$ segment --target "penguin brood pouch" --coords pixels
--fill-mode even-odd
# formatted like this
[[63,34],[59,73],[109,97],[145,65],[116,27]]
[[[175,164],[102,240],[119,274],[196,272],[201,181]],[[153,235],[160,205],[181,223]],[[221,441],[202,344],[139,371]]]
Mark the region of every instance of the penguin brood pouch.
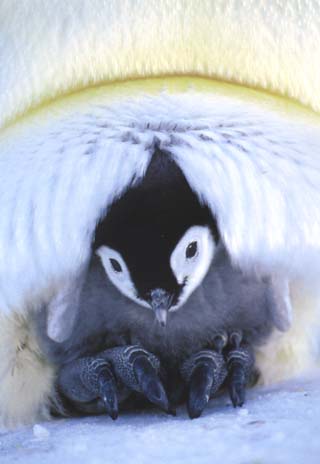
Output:
[[[222,380],[228,367],[229,351],[253,349],[261,383],[275,382],[318,367],[319,326],[320,210],[320,70],[318,2],[263,2],[130,0],[102,2],[91,0],[71,3],[39,1],[31,16],[29,2],[3,0],[0,5],[0,203],[0,417],[5,426],[31,422],[48,417],[51,405],[55,403],[61,365],[104,350],[126,346],[140,346],[168,368],[189,379],[190,367],[181,368],[181,362],[204,350],[209,351],[207,364],[215,362],[211,351],[223,356],[219,367]],[[162,231],[151,251],[155,227],[161,224],[160,192],[145,193],[143,208],[154,208],[149,223],[140,228],[112,230],[117,213],[128,199],[146,187],[151,169],[159,159],[170,160],[173,176],[167,183],[178,181],[176,193],[167,185],[163,192],[172,217],[168,231]],[[85,340],[85,328],[95,334],[100,319],[103,336]],[[131,266],[143,241],[145,246],[139,262],[141,272]],[[143,275],[143,270],[157,261],[157,274]],[[139,372],[153,371],[143,357]],[[138,220],[145,220],[135,205],[131,210]],[[207,367],[199,367],[197,380],[205,377]],[[94,301],[113,301],[102,310]],[[166,321],[167,343],[159,332]],[[219,310],[210,312],[208,301],[214,301]],[[57,356],[70,346],[67,358]],[[123,315],[125,327],[118,330]],[[82,306],[89,298],[93,306]]]
[[253,373],[255,347],[264,343],[275,327],[281,330],[286,327],[289,310],[287,282],[274,283],[269,279],[258,278],[234,267],[220,238],[216,223],[209,208],[200,202],[171,156],[156,148],[144,177],[137,185],[131,187],[111,205],[108,215],[97,227],[93,249],[100,259],[93,258],[79,297],[78,315],[73,332],[65,343],[46,342],[48,356],[62,367],[58,374],[57,388],[69,402],[68,409],[96,413],[107,412],[115,419],[118,415],[118,396],[124,406],[130,402],[130,391],[141,393],[153,403],[169,411],[186,396],[190,418],[198,417],[211,397],[215,395],[223,384],[227,384],[234,407],[243,405],[245,388]]

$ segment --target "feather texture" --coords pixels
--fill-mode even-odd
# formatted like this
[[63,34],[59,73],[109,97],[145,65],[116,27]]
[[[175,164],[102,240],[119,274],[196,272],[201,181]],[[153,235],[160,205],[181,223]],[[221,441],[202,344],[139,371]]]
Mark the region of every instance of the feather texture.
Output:
[[319,111],[320,107],[320,54],[318,45],[320,36],[320,3],[316,0],[270,0],[266,2],[254,0],[138,0],[80,0],[71,0],[66,3],[60,0],[34,0],[31,5],[30,0],[0,0],[0,62],[5,72],[0,73],[0,127],[27,111],[48,101],[89,86],[135,78],[170,75],[195,75],[213,78],[278,93],[299,101]]
[[182,169],[191,186],[203,201],[209,205],[217,219],[221,234],[232,259],[241,266],[303,278],[309,273],[313,276],[319,267],[320,233],[320,136],[318,125],[282,116],[266,108],[228,98],[191,92],[187,94],[146,97],[111,103],[100,98],[100,104],[80,104],[71,110],[69,115],[55,116],[54,109],[41,120],[41,114],[5,132],[0,143],[0,157],[2,217],[0,232],[1,261],[0,266],[0,293],[2,310],[21,308],[31,300],[34,306],[38,299],[49,299],[65,279],[72,279],[87,264],[96,223],[106,212],[109,204],[145,172],[155,144],[172,154]]
[[54,402],[54,385],[55,369],[42,353],[37,342],[31,319],[28,314],[22,315],[12,314],[8,317],[0,314],[0,410],[0,427],[5,425],[10,427],[33,422],[37,420],[49,418],[50,397]]

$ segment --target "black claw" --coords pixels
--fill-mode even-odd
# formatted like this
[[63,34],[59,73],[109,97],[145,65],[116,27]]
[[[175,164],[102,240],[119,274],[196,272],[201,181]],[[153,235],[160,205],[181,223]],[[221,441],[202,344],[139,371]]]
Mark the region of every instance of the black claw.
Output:
[[118,347],[104,351],[104,358],[111,362],[117,376],[127,388],[143,394],[149,401],[167,412],[170,410],[169,403],[165,390],[158,375],[160,368],[160,363],[157,357],[138,346],[128,346],[124,347]]
[[118,415],[118,403],[116,383],[112,372],[110,363],[101,358],[87,358],[87,362],[84,369],[82,371],[80,377],[83,384],[88,390],[96,394],[98,398],[102,399],[105,405],[108,414],[114,421]]
[[177,413],[176,408],[175,408],[171,406],[169,406],[169,408],[167,412],[170,415],[176,417],[177,415]]
[[245,397],[246,387],[250,379],[250,378],[254,364],[254,356],[252,351],[247,347],[241,347],[230,351],[227,356],[227,361],[229,376],[229,393],[232,403],[234,407],[242,407],[245,401]]
[[170,409],[168,399],[164,388],[158,376],[156,371],[153,366],[149,360],[145,355],[141,355],[136,358],[133,363],[133,367],[136,378],[141,391],[145,395],[149,401],[158,406],[165,411],[169,413]]
[[229,392],[232,403],[235,408],[243,406],[245,399],[245,391],[247,380],[243,370],[242,366],[238,365],[234,367],[231,376],[229,386]]
[[108,414],[112,420],[116,420],[118,417],[118,400],[116,388],[115,383],[113,376],[110,376],[110,372],[104,370],[101,373],[98,380],[99,384],[99,396],[103,401],[105,405]]
[[181,370],[182,376],[188,384],[189,392],[187,407],[190,418],[196,418],[201,415],[209,400],[217,391],[225,380],[227,373],[223,355],[214,351],[206,350],[198,353],[192,356],[183,363]]
[[61,392],[81,410],[82,410],[85,404],[100,399],[102,400],[108,413],[113,420],[118,417],[118,402],[116,382],[112,372],[110,363],[104,359],[99,357],[87,357],[68,363],[61,369],[58,380],[58,385]]
[[112,420],[117,420],[118,418],[118,409],[117,411],[113,411],[109,412],[109,415]]
[[195,367],[191,375],[189,387],[189,394],[187,406],[188,413],[190,418],[192,419],[200,417],[208,402],[210,398],[210,395],[213,382],[214,371],[214,367],[213,363],[208,362],[199,365]]
[[234,408],[238,407],[242,407],[245,401],[245,387],[242,385],[237,385],[233,384],[235,385],[230,385],[229,390],[230,397]]

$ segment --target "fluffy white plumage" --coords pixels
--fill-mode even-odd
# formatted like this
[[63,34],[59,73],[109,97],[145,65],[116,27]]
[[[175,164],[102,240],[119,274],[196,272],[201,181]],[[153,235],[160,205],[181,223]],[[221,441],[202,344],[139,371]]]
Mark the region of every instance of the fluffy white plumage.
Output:
[[320,168],[320,134],[318,126],[280,116],[266,108],[217,96],[194,94],[166,95],[133,99],[122,102],[80,105],[62,118],[52,115],[41,122],[35,117],[32,126],[20,124],[18,128],[3,133],[0,145],[2,220],[0,232],[1,253],[0,286],[1,308],[20,308],[31,299],[52,294],[56,286],[74,276],[86,264],[96,223],[105,212],[107,205],[145,171],[154,143],[160,143],[160,147],[171,152],[183,170],[190,184],[202,199],[208,203],[218,220],[220,230],[232,258],[240,265],[287,273],[294,277],[305,276],[308,271],[314,274],[319,267],[320,233],[320,194],[319,190]]
[[270,0],[266,2],[254,0],[106,0],[70,0],[66,3],[61,0],[34,0],[31,7],[30,0],[0,0],[0,60],[3,71],[0,75],[0,127],[43,103],[90,86],[136,78],[143,78],[155,76],[184,75],[203,76],[278,93],[299,101],[319,111],[320,107],[319,69],[320,5],[318,0]]

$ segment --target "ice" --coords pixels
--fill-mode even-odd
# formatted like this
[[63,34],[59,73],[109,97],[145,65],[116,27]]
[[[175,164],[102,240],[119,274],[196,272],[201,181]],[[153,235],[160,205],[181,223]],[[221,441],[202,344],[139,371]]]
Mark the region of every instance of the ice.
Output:
[[33,427],[33,433],[36,438],[41,439],[45,439],[49,437],[50,435],[50,434],[49,430],[42,426],[43,425],[35,424]]
[[156,410],[121,414],[118,420],[114,422],[106,416],[71,419],[61,419],[0,434],[0,464],[37,464],[85,464],[151,464],[165,463],[182,464],[265,464],[270,463],[311,464],[320,462],[320,373],[319,376],[292,381],[269,388],[255,388],[248,391],[246,405],[241,409],[234,409],[226,396],[213,400],[201,418],[193,420],[188,419],[185,408],[179,408],[177,417],[168,416]]
[[248,409],[244,408],[239,408],[238,411],[238,415],[241,416],[248,416],[249,412]]

